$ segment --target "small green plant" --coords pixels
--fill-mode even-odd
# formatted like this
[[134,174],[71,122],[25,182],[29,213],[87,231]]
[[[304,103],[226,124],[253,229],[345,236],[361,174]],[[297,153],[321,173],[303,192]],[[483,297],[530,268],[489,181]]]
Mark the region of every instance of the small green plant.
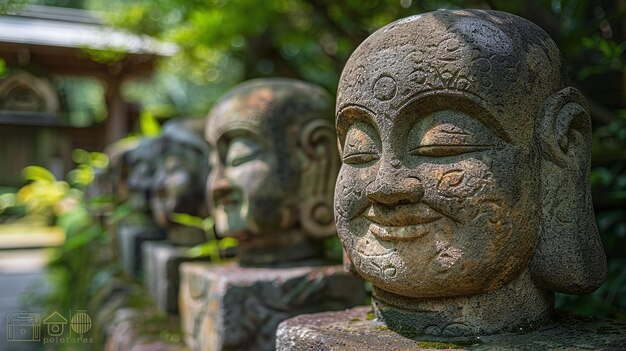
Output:
[[236,247],[238,243],[236,239],[229,237],[218,239],[215,234],[214,229],[214,221],[212,217],[204,218],[198,217],[182,213],[173,213],[171,216],[171,220],[176,223],[190,227],[197,228],[203,230],[205,233],[207,240],[206,242],[195,246],[189,250],[189,254],[193,257],[209,257],[212,262],[220,263],[224,252],[229,249]]

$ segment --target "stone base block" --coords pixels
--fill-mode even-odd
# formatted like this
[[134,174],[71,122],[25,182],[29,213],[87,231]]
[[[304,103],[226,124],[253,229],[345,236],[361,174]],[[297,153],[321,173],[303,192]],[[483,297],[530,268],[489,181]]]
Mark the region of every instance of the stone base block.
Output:
[[154,310],[130,309],[121,309],[116,312],[114,320],[109,327],[107,341],[105,347],[105,351],[151,351],[155,350],[166,351],[188,351],[188,348],[184,345],[180,339],[180,332],[178,328],[178,319],[174,317],[164,317],[160,315]]
[[182,246],[175,246],[165,241],[149,241],[144,243],[142,247],[144,264],[143,265],[143,280],[145,288],[154,300],[158,309],[162,312],[170,314],[178,314],[179,272],[180,263],[194,261],[208,261],[208,257],[193,258],[188,255],[190,247]]
[[276,351],[371,351],[459,349],[470,350],[618,350],[626,348],[626,324],[609,321],[601,321],[558,312],[556,321],[539,329],[474,337],[438,339],[433,337],[423,337],[416,335],[403,336],[390,330],[382,323],[375,320],[371,307],[359,307],[344,311],[301,315],[282,322],[277,331]]
[[181,323],[187,344],[193,350],[275,350],[275,330],[281,321],[299,314],[333,310],[340,310],[362,304],[366,299],[363,281],[344,272],[341,266],[310,266],[290,268],[242,268],[235,264],[215,265],[203,263],[182,263],[181,268],[180,309]]
[[141,247],[144,242],[151,241],[164,240],[166,237],[166,233],[162,230],[156,227],[148,226],[124,225],[120,225],[118,232],[117,240],[119,249],[119,255],[122,262],[123,268],[126,273],[134,277],[140,277],[142,270],[142,252]]

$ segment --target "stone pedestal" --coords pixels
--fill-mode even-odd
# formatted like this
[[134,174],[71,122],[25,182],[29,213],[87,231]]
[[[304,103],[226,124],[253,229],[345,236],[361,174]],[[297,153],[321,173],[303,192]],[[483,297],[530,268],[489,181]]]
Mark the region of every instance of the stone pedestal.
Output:
[[361,304],[366,300],[363,281],[344,272],[341,266],[312,266],[289,268],[243,268],[235,264],[214,265],[203,263],[182,263],[181,269],[180,311],[181,323],[187,344],[193,350],[275,350],[275,330],[281,321],[299,314],[333,310],[340,310]]
[[167,351],[188,351],[188,348],[184,345],[180,339],[180,332],[178,328],[178,319],[174,317],[164,317],[160,315],[153,309],[144,309],[146,310],[126,308],[128,309],[118,309],[107,333],[108,335],[104,351],[150,351],[154,350]]
[[475,350],[616,350],[626,348],[626,324],[609,321],[601,321],[558,312],[555,321],[535,330],[528,330],[475,337],[439,338],[416,335],[401,335],[388,329],[383,323],[375,320],[372,308],[364,306],[338,312],[328,312],[298,316],[282,322],[277,331],[276,351],[322,351],[327,350],[340,351],[372,351],[456,349]]
[[143,279],[144,285],[149,294],[153,297],[157,307],[161,312],[172,314],[178,314],[178,296],[180,279],[179,278],[179,267],[181,263],[193,261],[208,261],[209,257],[202,257],[198,258],[190,257],[188,253],[190,248],[186,246],[175,246],[166,241],[149,241],[144,243],[142,247],[143,255]]
[[142,257],[142,252],[141,247],[144,242],[151,241],[164,240],[166,236],[165,232],[160,228],[152,226],[135,225],[129,224],[121,224],[119,227],[117,240],[119,249],[120,258],[125,272],[134,277],[139,277],[141,273]]

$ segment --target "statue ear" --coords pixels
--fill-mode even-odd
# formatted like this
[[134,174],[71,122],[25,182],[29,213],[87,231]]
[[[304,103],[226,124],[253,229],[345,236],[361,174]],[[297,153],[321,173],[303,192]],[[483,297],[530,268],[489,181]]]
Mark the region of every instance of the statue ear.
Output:
[[303,153],[301,169],[299,202],[299,216],[300,222],[305,231],[312,237],[324,238],[336,234],[336,226],[334,221],[333,206],[334,189],[339,167],[339,158],[336,146],[336,134],[334,126],[329,120],[321,119],[315,119],[306,123],[301,130],[299,140],[300,149]]
[[576,88],[568,87],[552,95],[545,101],[536,126],[543,158],[541,162],[541,229],[537,245],[530,263],[530,271],[534,281],[539,287],[551,291],[572,294],[582,294],[592,292],[602,284],[606,276],[606,259],[595,221],[590,189],[591,123],[584,97]]

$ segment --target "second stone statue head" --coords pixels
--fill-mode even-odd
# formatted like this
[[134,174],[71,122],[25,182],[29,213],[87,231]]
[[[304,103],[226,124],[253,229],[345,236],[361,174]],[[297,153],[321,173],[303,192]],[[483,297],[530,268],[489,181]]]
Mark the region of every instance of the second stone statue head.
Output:
[[245,265],[264,265],[287,264],[303,260],[319,258],[322,248],[320,239],[336,234],[332,208],[334,187],[339,163],[333,119],[333,104],[330,96],[322,89],[314,85],[290,79],[258,79],[241,84],[225,95],[209,114],[205,135],[213,151],[211,158],[212,172],[207,185],[207,194],[214,216],[218,235],[239,238],[239,261]]
[[206,200],[204,191],[207,178],[210,171],[208,160],[210,152],[208,144],[204,140],[202,135],[204,129],[205,119],[177,119],[166,122],[153,152],[157,154],[153,179],[151,199],[151,207],[155,221],[163,228],[167,230],[169,240],[175,244],[192,245],[205,241],[205,233],[198,228],[187,227],[176,222],[173,217],[179,214],[186,214],[198,217],[207,217]]

